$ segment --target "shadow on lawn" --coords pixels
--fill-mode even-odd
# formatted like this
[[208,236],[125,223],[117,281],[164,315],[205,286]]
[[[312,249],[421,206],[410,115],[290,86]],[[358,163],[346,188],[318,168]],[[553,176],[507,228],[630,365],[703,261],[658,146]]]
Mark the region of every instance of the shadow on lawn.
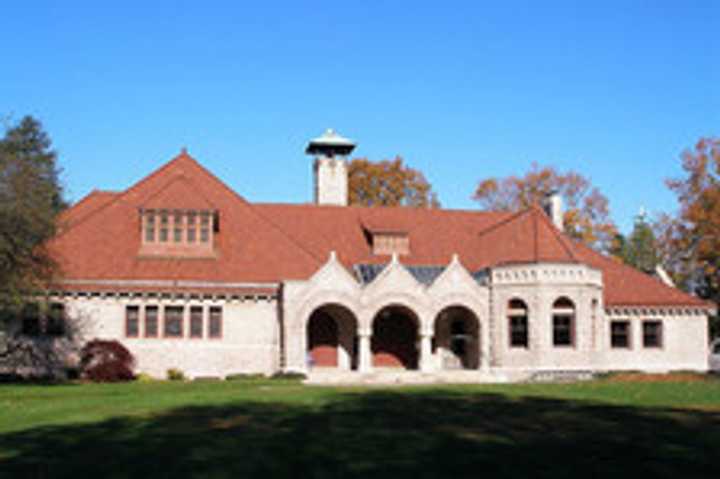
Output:
[[163,416],[119,418],[89,425],[45,427],[0,436],[0,477],[258,477],[262,475],[272,477],[591,477],[714,477],[720,440],[720,414],[711,412],[628,408],[540,398],[511,399],[504,396],[485,394],[473,395],[431,390],[414,393],[385,391],[341,395],[323,408],[274,403],[242,403],[227,407],[194,407],[172,410]]

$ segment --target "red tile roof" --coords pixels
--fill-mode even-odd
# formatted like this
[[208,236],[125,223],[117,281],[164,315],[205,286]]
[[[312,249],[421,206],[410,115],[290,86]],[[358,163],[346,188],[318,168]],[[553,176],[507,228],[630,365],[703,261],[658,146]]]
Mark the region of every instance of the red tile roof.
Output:
[[[64,279],[103,282],[110,280],[147,280],[204,281],[216,283],[278,283],[284,280],[308,278],[327,261],[330,250],[348,267],[361,263],[386,263],[389,257],[372,255],[369,231],[400,231],[409,233],[410,255],[402,255],[401,262],[413,265],[446,265],[455,253],[470,271],[507,264],[549,262],[587,264],[603,272],[605,305],[686,306],[708,306],[704,302],[573,241],[560,232],[540,209],[534,207],[519,213],[490,212],[390,207],[345,207],[304,204],[250,204],[184,152],[124,192],[115,193],[94,191],[61,216],[62,229],[49,246],[59,263]],[[174,257],[142,258],[138,256],[141,238],[139,212],[140,208],[216,209],[219,213],[219,232],[215,237],[216,259],[195,259]]]

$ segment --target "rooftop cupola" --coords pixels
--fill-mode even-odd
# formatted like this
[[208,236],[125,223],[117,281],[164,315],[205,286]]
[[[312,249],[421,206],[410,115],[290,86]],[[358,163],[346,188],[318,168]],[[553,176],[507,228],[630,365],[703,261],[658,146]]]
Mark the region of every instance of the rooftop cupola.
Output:
[[346,157],[351,154],[356,145],[353,141],[341,136],[331,129],[327,129],[321,136],[310,141],[306,149],[306,154],[315,155],[314,168],[314,200],[316,204],[326,205],[348,206],[348,177]]

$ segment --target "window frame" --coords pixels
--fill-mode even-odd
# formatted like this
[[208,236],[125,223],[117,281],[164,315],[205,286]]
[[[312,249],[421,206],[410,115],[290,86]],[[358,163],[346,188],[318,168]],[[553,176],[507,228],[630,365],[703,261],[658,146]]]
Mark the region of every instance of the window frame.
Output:
[[[197,305],[192,305],[194,306],[190,306],[189,317],[189,328],[188,337],[191,339],[203,339],[205,336],[205,307]],[[199,335],[195,333],[194,327],[195,323],[198,318],[200,323],[200,328]],[[193,314],[199,312],[199,317]]]
[[[610,348],[613,349],[628,350],[632,349],[632,332],[631,321],[624,319],[620,319],[616,320],[611,320],[610,325]],[[614,329],[615,326],[624,326],[625,330],[624,333],[625,341],[625,345],[617,345],[615,342],[616,337],[618,337]]]
[[[160,318],[159,310],[159,306],[155,305],[147,305],[144,307],[143,330],[143,337],[145,338],[154,339],[159,337],[160,326],[159,316]],[[150,319],[154,321],[154,328],[148,328],[148,324],[150,323]],[[147,313],[150,311],[154,312],[154,316]],[[154,330],[153,334],[150,333]]]
[[[664,345],[664,328],[662,320],[651,319],[653,320],[643,320],[642,325],[642,334],[643,348],[648,349],[663,349]],[[648,333],[646,329],[649,326],[657,326],[657,328],[654,332],[656,337],[655,340],[656,344],[649,344],[648,337],[649,337]]]
[[[222,306],[210,306],[208,309],[208,315],[207,338],[209,339],[218,340],[223,339],[224,329],[224,312]],[[213,324],[214,319],[218,321],[218,327],[216,333],[212,332],[214,331]],[[219,312],[219,316],[213,316],[213,314]]]
[[[184,320],[185,310],[184,306],[172,305],[165,305],[163,308],[163,319],[162,324],[163,338],[172,339],[184,339]],[[169,325],[177,321],[180,327],[177,334],[172,333],[170,329],[168,329]],[[178,313],[177,317],[173,314],[177,312]]]
[[[136,339],[141,337],[140,330],[140,305],[126,305],[125,310],[125,338]],[[131,334],[131,329],[130,327],[131,321],[132,318],[134,320],[134,334]],[[131,318],[130,312],[134,312],[135,316]]]
[[[21,311],[21,335],[29,337],[36,337],[41,336],[43,331],[41,318],[40,305],[35,302],[31,302],[24,305]],[[32,328],[28,327],[28,324],[33,324]]]
[[[560,296],[552,303],[552,346],[558,348],[575,348],[577,345],[576,330],[577,310],[574,302],[566,296]],[[559,325],[560,321],[567,321],[567,327]],[[567,341],[561,341],[564,337],[565,332],[567,335]],[[558,335],[563,333],[563,337]]]

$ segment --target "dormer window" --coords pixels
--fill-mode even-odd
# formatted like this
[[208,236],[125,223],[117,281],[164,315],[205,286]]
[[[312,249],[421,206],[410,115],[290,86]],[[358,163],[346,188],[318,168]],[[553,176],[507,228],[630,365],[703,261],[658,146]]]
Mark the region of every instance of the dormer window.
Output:
[[142,225],[142,236],[141,255],[161,256],[212,256],[213,250],[214,233],[218,231],[218,212],[207,210],[161,209],[142,209],[141,213]]
[[378,255],[390,255],[394,254],[403,255],[407,255],[410,253],[409,238],[407,233],[401,232],[374,232],[372,235],[372,240],[373,254]]

